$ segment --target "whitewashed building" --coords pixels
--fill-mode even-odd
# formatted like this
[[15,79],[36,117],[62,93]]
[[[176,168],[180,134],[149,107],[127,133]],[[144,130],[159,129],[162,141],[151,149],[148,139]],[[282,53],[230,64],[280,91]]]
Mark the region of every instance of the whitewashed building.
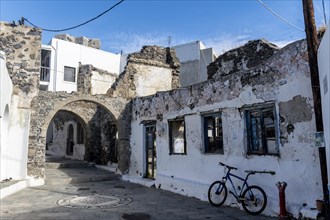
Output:
[[181,67],[180,68],[180,85],[184,87],[184,86],[188,86],[192,84],[197,83],[208,80],[207,70],[207,66],[216,59],[217,55],[213,48],[206,48],[204,44],[200,41],[196,41],[187,43],[174,46],[171,48],[175,48],[176,54],[179,59]]
[[[208,75],[213,79],[167,92],[160,92],[152,96],[133,99],[133,116],[131,124],[131,153],[129,173],[123,177],[131,181],[195,197],[207,201],[208,188],[213,181],[220,180],[224,174],[223,169],[217,163],[222,162],[238,168],[238,171],[232,171],[240,176],[246,176],[245,170],[274,171],[275,175],[257,174],[250,177],[249,183],[263,187],[268,197],[268,204],[263,214],[277,216],[279,212],[278,190],[275,183],[284,181],[288,184],[286,191],[286,208],[296,217],[305,209],[315,208],[315,201],[322,198],[322,189],[318,151],[315,145],[315,120],[313,110],[313,100],[307,56],[307,46],[304,40],[295,42],[281,49],[263,40],[250,42],[244,46],[227,52],[212,62],[217,69]],[[236,204],[234,197],[229,194],[226,205]],[[241,183],[234,181],[235,187]]]
[[[91,40],[84,37],[75,38],[67,34],[65,35],[58,35],[51,39],[49,45],[42,45],[41,56],[40,90],[49,91],[64,91],[68,92],[77,91],[77,82],[79,69],[80,65],[86,65],[88,64],[118,76],[120,69],[120,61],[121,55],[108,52],[99,49],[99,44],[97,40]],[[107,89],[111,86],[115,79],[114,77],[107,77],[106,74],[103,76],[99,74],[93,76],[91,80],[106,88],[105,92],[103,90],[97,92],[101,92],[105,93]]]

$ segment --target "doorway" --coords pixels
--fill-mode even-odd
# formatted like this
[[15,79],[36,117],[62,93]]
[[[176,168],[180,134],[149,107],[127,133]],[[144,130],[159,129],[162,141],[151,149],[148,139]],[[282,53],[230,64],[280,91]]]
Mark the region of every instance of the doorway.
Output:
[[145,178],[151,179],[155,179],[156,171],[156,156],[156,125],[154,121],[153,123],[151,123],[145,124],[145,145],[146,159]]
[[68,131],[67,138],[67,146],[66,151],[67,155],[73,155],[74,139],[74,131],[73,126],[71,123],[68,127],[67,133]]

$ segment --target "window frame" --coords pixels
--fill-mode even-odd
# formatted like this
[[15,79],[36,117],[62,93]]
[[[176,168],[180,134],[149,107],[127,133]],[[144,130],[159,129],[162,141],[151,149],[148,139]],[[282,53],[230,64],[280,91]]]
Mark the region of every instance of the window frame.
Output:
[[[76,83],[76,69],[75,67],[65,66],[64,65],[63,77],[63,81],[65,82],[72,83]],[[68,69],[73,70],[74,76],[74,81],[66,80],[66,69]]]
[[[272,104],[263,104],[244,108],[246,135],[247,145],[246,154],[249,155],[263,155],[276,156],[280,156],[279,147],[279,124],[276,112],[276,108],[275,103],[270,103]],[[265,114],[270,113],[268,112],[272,112],[273,119],[274,123],[273,122],[274,136],[276,137],[271,137],[268,139],[274,139],[275,143],[275,151],[277,152],[269,152],[267,141],[265,121]],[[261,136],[258,136],[261,141],[261,145],[262,149],[260,150],[254,150],[253,147],[252,127],[253,125],[251,119],[251,113],[256,113],[256,111],[259,115],[258,116],[260,128]]]
[[[177,118],[168,120],[169,134],[169,154],[172,155],[187,155],[186,137],[186,127],[185,118],[183,117],[179,117],[181,118]],[[179,122],[183,122],[183,132],[184,152],[182,153],[178,153],[174,152],[173,137],[173,127],[172,123]]]
[[[224,149],[223,132],[222,113],[220,110],[219,112],[215,112],[202,114],[203,136],[203,151],[205,154],[224,155]],[[212,134],[215,138],[216,129],[215,118],[217,117],[221,119],[220,126],[221,124],[221,131],[222,135],[219,152],[218,150],[213,152],[208,150],[210,144],[208,138],[209,137],[208,134],[209,129],[208,127],[208,123],[206,123],[207,118],[212,118],[213,121]],[[215,140],[215,145],[217,145],[217,143]]]
[[[155,180],[157,172],[157,133],[156,121],[146,121],[142,123],[143,125],[143,138],[144,146],[143,144],[144,152],[144,161],[145,159],[144,166],[144,173],[143,178],[154,180]],[[154,133],[152,151],[152,161],[150,162],[148,161],[150,154],[149,156],[148,150],[152,150],[149,148],[148,147],[148,139],[147,137],[148,131],[152,126],[154,129]],[[149,165],[151,165],[151,173],[149,173]]]

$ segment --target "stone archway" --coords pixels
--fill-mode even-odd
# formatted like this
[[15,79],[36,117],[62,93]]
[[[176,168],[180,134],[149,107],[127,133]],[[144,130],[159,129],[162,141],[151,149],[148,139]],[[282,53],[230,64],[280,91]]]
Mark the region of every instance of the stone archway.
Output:
[[[67,108],[63,108],[56,113],[50,123],[47,130],[46,145],[47,154],[51,157],[49,158],[63,157],[68,156],[64,153],[66,153],[67,141],[68,127],[70,124],[74,126],[74,151],[72,156],[66,158],[78,160],[85,160],[85,155],[86,149],[89,145],[90,138],[92,134],[91,128],[88,125],[88,119],[73,109]],[[81,137],[77,134],[82,131]],[[81,127],[80,130],[78,129],[79,125]],[[49,129],[51,131],[48,133]],[[80,140],[82,136],[82,141]]]
[[81,101],[93,102],[107,110],[113,119],[117,127],[118,131],[118,167],[121,172],[127,172],[129,164],[129,145],[130,129],[131,107],[129,100],[119,97],[110,97],[103,95],[82,95],[77,93],[55,92],[41,92],[32,100],[31,105],[30,133],[29,138],[28,158],[27,171],[29,176],[37,178],[44,178],[46,136],[48,126],[52,119],[59,110],[65,109],[66,105],[74,102]]

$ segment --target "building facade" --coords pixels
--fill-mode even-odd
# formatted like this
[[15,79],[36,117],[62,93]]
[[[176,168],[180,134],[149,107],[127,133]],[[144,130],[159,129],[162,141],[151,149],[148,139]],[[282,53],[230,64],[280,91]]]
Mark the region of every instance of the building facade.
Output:
[[[315,120],[307,56],[307,46],[303,39],[280,49],[265,40],[252,41],[243,46],[224,53],[208,65],[206,79],[184,87],[180,86],[180,63],[174,49],[154,46],[144,46],[141,51],[129,55],[123,72],[108,86],[103,83],[99,91],[93,76],[99,77],[112,71],[87,60],[75,59],[70,65],[68,54],[60,55],[63,46],[70,42],[56,39],[47,53],[41,50],[41,33],[38,29],[1,23],[1,29],[5,34],[0,37],[0,50],[5,51],[6,67],[1,69],[1,74],[7,70],[10,79],[1,80],[1,86],[11,94],[1,98],[1,166],[8,167],[14,162],[20,167],[7,173],[0,178],[31,179],[41,185],[45,177],[46,152],[72,159],[78,159],[116,167],[123,179],[201,199],[206,201],[208,187],[213,181],[222,177],[223,171],[217,164],[222,162],[238,168],[237,174],[243,176],[245,170],[272,170],[276,175],[252,175],[249,183],[261,186],[268,194],[268,204],[264,214],[276,216],[279,212],[277,182],[287,182],[286,198],[288,211],[297,217],[304,207],[314,207],[316,199],[322,198],[322,191],[317,148],[315,146]],[[49,84],[38,81],[43,77],[42,67],[49,54]],[[11,158],[6,149],[18,141],[22,141],[14,146],[20,153],[19,158]],[[233,199],[229,197],[225,205],[232,205]],[[66,87],[68,82],[62,82],[71,79],[72,87]],[[55,74],[57,66],[63,74]],[[84,45],[90,41],[82,38]],[[7,125],[9,134],[4,136]],[[59,57],[53,61],[52,54]],[[197,44],[196,51],[201,50]]]

